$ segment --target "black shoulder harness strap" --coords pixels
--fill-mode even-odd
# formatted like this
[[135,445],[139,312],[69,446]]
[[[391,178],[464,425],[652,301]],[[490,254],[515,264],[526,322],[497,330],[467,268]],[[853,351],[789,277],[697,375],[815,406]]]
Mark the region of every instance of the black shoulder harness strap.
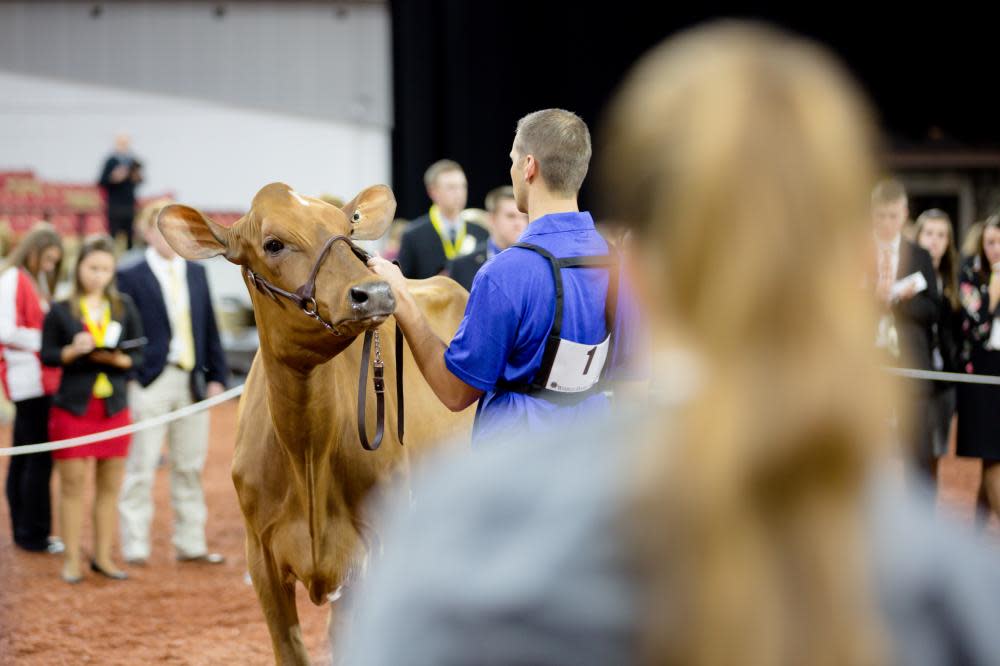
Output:
[[543,391],[550,395],[556,394],[546,386],[560,344],[564,297],[564,292],[561,269],[566,268],[601,268],[609,270],[609,281],[605,312],[607,330],[610,335],[614,329],[617,300],[618,276],[617,264],[612,255],[601,255],[558,258],[543,248],[532,244],[519,242],[511,245],[535,252],[547,259],[551,267],[555,289],[555,308],[552,326],[546,341],[541,364],[533,379],[529,382],[517,383],[500,382],[497,387],[503,390],[521,393],[535,393]]

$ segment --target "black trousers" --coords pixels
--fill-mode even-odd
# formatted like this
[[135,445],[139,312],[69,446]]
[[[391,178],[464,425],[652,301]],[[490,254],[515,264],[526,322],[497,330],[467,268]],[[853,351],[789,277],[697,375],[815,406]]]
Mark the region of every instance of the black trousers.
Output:
[[112,238],[116,238],[119,233],[125,234],[127,241],[127,247],[130,248],[134,245],[132,235],[133,231],[134,213],[130,212],[113,211],[108,213],[109,231]]
[[[35,551],[45,550],[51,530],[51,504],[50,481],[53,464],[51,454],[46,452],[27,455],[16,455],[11,458],[6,484],[6,494],[10,510],[14,543],[25,549]],[[12,445],[16,446],[48,441],[48,422],[51,397],[46,396],[17,402]]]

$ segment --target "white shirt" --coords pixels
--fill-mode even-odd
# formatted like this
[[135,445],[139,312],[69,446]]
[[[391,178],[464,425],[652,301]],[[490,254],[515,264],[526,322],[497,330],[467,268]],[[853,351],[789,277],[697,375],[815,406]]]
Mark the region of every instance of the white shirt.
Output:
[[[145,252],[145,258],[160,285],[172,332],[176,330],[176,323],[178,314],[187,310],[190,314],[190,303],[189,292],[186,277],[186,261],[179,255],[170,260],[164,259],[153,247],[148,247]],[[167,359],[167,363],[175,364],[180,362],[182,350],[182,338],[172,334]],[[176,300],[172,299],[173,288],[171,280],[171,267],[178,277],[180,295]]]
[[457,240],[460,230],[461,232],[463,222],[460,217],[453,220],[449,220],[442,214],[441,216],[442,230],[447,238]]
[[[886,242],[879,240],[876,236],[876,242],[878,250],[878,259],[881,263],[882,255],[888,249],[890,256],[889,276],[895,282],[898,270],[901,239],[901,235],[897,234],[893,240]],[[882,266],[880,264],[877,269],[881,270]]]

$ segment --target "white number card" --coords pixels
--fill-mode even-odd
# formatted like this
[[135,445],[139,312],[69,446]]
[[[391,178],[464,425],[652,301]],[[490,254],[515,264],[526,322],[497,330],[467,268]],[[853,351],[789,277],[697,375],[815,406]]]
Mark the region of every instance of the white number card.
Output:
[[608,355],[610,344],[610,335],[599,345],[586,345],[561,339],[548,380],[547,388],[555,392],[576,393],[586,391],[594,386],[599,380]]

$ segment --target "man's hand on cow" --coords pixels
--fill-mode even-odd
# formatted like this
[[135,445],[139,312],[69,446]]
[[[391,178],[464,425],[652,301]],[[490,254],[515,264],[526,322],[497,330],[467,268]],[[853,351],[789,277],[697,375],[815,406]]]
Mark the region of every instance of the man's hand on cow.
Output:
[[377,255],[371,257],[368,262],[369,268],[377,275],[385,280],[389,285],[398,303],[408,299],[409,295],[407,282],[399,267],[391,262]]
[[214,397],[224,392],[225,387],[222,383],[215,381],[211,381],[207,383],[206,390],[206,397],[209,398]]

